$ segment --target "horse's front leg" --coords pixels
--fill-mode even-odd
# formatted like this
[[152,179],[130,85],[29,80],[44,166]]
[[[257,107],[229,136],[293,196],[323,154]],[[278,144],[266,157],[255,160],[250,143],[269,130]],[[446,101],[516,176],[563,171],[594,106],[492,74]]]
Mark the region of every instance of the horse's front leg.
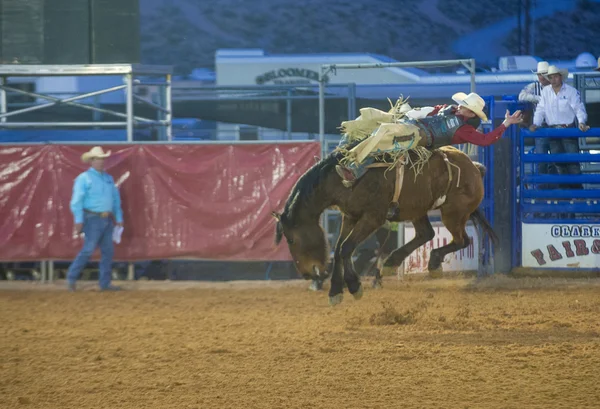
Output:
[[342,302],[343,298],[343,288],[344,284],[343,277],[343,266],[341,254],[341,249],[345,239],[353,229],[355,224],[355,221],[349,217],[342,215],[340,234],[336,243],[332,268],[331,283],[329,294],[329,304],[333,306]]
[[352,260],[352,256],[356,248],[382,225],[386,217],[378,218],[371,215],[367,215],[362,217],[355,225],[351,232],[345,239],[341,246],[341,256],[344,266],[344,279],[349,291],[357,300],[361,298],[363,294],[360,276],[355,272]]

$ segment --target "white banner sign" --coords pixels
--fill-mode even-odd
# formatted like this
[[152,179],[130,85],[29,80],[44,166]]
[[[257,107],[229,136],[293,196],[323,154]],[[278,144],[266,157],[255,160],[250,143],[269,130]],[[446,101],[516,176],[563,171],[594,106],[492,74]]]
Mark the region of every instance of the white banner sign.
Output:
[[600,268],[600,224],[585,225],[579,224],[532,224],[522,223],[522,267],[555,268]]
[[[452,241],[452,236],[442,223],[432,223],[435,234],[435,238],[413,252],[404,262],[404,273],[423,273],[428,271],[427,267],[431,250],[437,248],[447,245]],[[461,250],[446,255],[442,264],[444,272],[471,271],[478,271],[478,239],[475,228],[472,224],[468,224],[466,228],[471,244],[467,247]],[[413,226],[407,224],[405,227],[405,243],[407,243],[415,237],[415,230]]]
[[[346,63],[359,64],[369,64],[386,62],[380,58],[369,54],[359,54],[350,56],[342,54],[322,55],[316,54],[308,56],[300,54],[296,55],[277,56],[265,55],[244,56],[231,54],[227,56],[217,54],[215,62],[217,85],[222,86],[237,85],[312,84],[317,86],[322,64],[342,64]],[[396,67],[388,67],[375,70],[365,69],[338,69],[335,74],[329,73],[324,78],[324,83],[351,84],[391,84],[414,83],[419,81],[419,76],[408,70]]]

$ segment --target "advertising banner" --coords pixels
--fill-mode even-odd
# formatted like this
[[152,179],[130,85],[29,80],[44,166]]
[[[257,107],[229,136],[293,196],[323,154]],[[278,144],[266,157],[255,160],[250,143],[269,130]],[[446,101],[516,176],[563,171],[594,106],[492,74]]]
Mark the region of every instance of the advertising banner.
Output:
[[553,268],[600,268],[600,224],[532,224],[522,223],[522,267]]
[[[452,241],[452,236],[449,231],[445,228],[441,222],[432,223],[435,234],[435,238],[413,252],[404,262],[405,269],[405,273],[423,273],[427,272],[427,267],[431,250],[447,245]],[[479,257],[478,246],[478,237],[475,227],[469,223],[466,229],[471,242],[469,246],[456,252],[446,255],[442,264],[444,272],[474,271],[478,270]],[[415,230],[412,224],[405,224],[405,243],[407,243],[415,237]]]
[[[315,156],[320,156],[320,144],[316,142],[274,144],[235,144],[103,145],[104,150],[113,151],[106,161],[106,170],[119,186],[124,216],[124,229],[121,242],[115,246],[115,261],[127,261],[178,258],[218,260],[291,260],[287,245],[274,246],[275,221],[270,212],[282,210],[288,196],[299,177],[315,163]],[[83,243],[80,237],[74,237],[74,221],[70,206],[74,179],[89,167],[81,161],[81,155],[92,147],[77,145],[5,145],[0,148],[0,261],[71,260],[79,252]]]

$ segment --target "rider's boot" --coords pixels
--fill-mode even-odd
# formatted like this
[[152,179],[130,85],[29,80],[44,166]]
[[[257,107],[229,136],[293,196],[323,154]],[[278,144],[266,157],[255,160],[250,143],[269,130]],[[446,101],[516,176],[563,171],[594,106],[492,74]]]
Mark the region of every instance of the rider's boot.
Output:
[[340,164],[336,165],[336,171],[341,178],[344,186],[349,188],[353,186],[355,182],[363,176],[368,170],[367,166],[371,164],[375,161],[373,157],[367,157],[362,163],[358,163],[354,161],[345,166]]

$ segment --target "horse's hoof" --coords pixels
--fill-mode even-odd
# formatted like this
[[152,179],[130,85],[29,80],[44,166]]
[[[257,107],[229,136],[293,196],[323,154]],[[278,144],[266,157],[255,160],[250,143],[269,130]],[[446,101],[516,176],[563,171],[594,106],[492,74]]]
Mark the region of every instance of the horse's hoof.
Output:
[[330,306],[334,306],[341,303],[343,299],[343,294],[340,293],[329,297],[329,304]]
[[384,266],[381,270],[380,276],[391,276],[396,275],[397,269],[396,267],[388,266]]
[[372,284],[372,288],[376,289],[380,289],[383,288],[382,281],[381,279],[374,279]]
[[386,217],[386,219],[391,221],[399,217],[400,216],[400,212],[399,207],[395,206],[390,206],[390,207],[387,212]]
[[429,277],[435,279],[442,278],[443,273],[443,269],[440,265],[440,267],[434,269],[430,269],[428,270],[429,274]]
[[360,285],[357,291],[352,294],[355,300],[360,300],[362,298],[363,294],[363,289],[362,285]]
[[313,280],[311,284],[308,288],[311,291],[321,291],[323,286],[323,284],[316,280]]

